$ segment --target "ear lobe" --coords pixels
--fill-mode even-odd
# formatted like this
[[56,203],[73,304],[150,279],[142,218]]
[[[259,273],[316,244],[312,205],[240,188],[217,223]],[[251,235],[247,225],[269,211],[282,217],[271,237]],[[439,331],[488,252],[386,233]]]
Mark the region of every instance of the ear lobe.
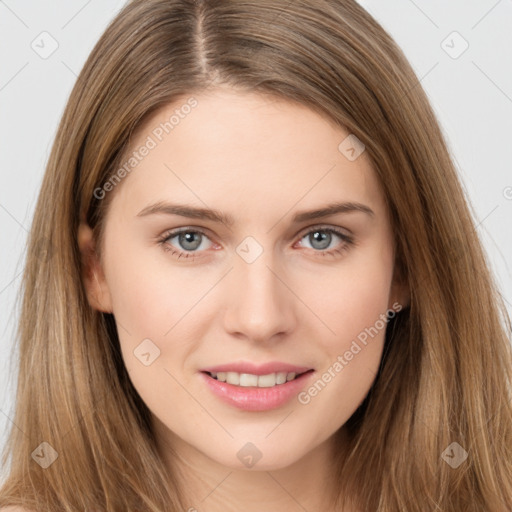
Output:
[[82,267],[82,281],[84,285],[89,303],[91,307],[99,311],[107,313],[112,313],[112,302],[110,292],[96,250],[95,242],[92,229],[85,223],[81,222],[78,229],[78,243],[81,255]]

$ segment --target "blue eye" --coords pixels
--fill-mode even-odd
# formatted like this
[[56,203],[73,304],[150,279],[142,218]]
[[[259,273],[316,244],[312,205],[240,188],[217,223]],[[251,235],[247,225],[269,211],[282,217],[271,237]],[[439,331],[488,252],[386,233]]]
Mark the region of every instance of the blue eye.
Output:
[[[194,229],[183,229],[167,233],[163,237],[160,242],[164,250],[170,251],[172,255],[178,255],[178,258],[183,257],[187,258],[196,256],[193,253],[198,251],[201,247],[204,238],[207,238],[206,234],[201,231]],[[176,247],[169,243],[171,240],[177,238],[178,243],[183,250],[174,248]]]
[[311,230],[303,236],[301,240],[306,238],[311,245],[313,249],[326,252],[328,254],[333,252],[332,250],[328,251],[323,251],[330,246],[333,239],[337,237],[343,241],[346,249],[346,244],[352,243],[351,237],[333,228],[317,228],[312,230]]
[[[165,251],[167,251],[178,258],[193,258],[200,257],[195,253],[202,253],[207,247],[202,246],[205,240],[209,240],[206,234],[201,230],[189,228],[184,228],[165,233],[158,241]],[[300,237],[300,241],[307,238],[313,252],[323,256],[333,256],[341,254],[349,248],[354,243],[352,237],[339,230],[329,227],[317,227],[306,232]],[[333,249],[325,250],[332,243],[335,238],[342,240]],[[175,238],[178,247],[170,242]]]

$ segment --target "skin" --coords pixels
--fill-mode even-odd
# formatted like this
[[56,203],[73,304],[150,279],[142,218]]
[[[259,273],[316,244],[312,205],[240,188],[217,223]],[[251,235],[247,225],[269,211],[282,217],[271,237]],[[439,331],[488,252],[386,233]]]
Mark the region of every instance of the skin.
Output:
[[[337,149],[348,133],[303,105],[224,88],[196,96],[199,105],[180,121],[115,189],[107,215],[101,259],[95,256],[91,230],[82,222],[78,238],[88,271],[83,276],[91,306],[101,311],[112,312],[116,318],[124,362],[137,391],[152,412],[158,444],[165,460],[179,469],[189,506],[201,511],[252,510],[283,511],[333,509],[326,497],[336,485],[329,479],[334,436],[361,403],[374,381],[385,341],[382,328],[307,405],[294,399],[280,408],[263,412],[242,411],[220,401],[203,382],[198,372],[204,367],[242,360],[256,362],[283,361],[316,369],[311,385],[346,352],[360,333],[372,325],[396,303],[405,304],[404,291],[393,280],[394,257],[393,236],[383,194],[365,151],[353,162]],[[137,215],[157,200],[215,209],[234,217],[233,226],[203,219],[191,219],[169,214]],[[375,215],[352,211],[293,225],[294,213],[344,201],[359,202],[371,208]],[[197,251],[175,235],[164,243],[172,249],[196,254],[195,259],[170,254],[158,240],[171,230],[184,227],[206,232]],[[141,146],[156,126],[168,119],[175,109],[185,103],[187,96],[153,114],[132,140],[131,151]],[[254,238],[264,251],[253,263],[247,263],[235,250],[248,235]],[[146,367],[133,352],[147,337],[160,349],[160,356]],[[240,461],[236,453],[250,441],[263,456],[251,469]],[[316,229],[337,228],[352,237],[354,244],[348,244],[335,234],[324,243],[312,237]],[[321,253],[342,248],[341,253],[330,256]]]

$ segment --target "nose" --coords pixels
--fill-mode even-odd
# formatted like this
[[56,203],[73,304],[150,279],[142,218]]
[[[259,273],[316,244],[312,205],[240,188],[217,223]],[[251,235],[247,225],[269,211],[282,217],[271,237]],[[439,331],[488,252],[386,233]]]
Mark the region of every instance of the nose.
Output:
[[234,267],[228,278],[227,307],[224,318],[224,325],[227,332],[234,336],[258,343],[263,343],[269,341],[276,341],[279,336],[283,336],[289,333],[295,328],[297,316],[295,310],[296,299],[287,282],[286,273],[277,263],[273,256],[271,251],[265,251],[253,262],[249,263],[235,254]]

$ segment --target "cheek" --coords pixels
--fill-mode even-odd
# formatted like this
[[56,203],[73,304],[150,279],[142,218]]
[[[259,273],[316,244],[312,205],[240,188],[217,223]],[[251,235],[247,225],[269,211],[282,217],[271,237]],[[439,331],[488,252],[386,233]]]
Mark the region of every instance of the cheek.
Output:
[[158,391],[165,390],[179,403],[182,391],[180,386],[173,376],[181,382],[180,376],[189,357],[198,347],[209,324],[204,315],[205,296],[218,280],[218,276],[198,267],[180,268],[166,259],[172,257],[162,250],[138,250],[133,248],[124,255],[119,255],[118,265],[110,265],[109,285],[124,364],[134,385],[146,404],[154,412],[169,399],[160,395]]
[[111,291],[114,314],[118,322],[125,326],[127,331],[137,336],[161,338],[175,325],[180,322],[215,282],[215,277],[196,267],[180,267],[170,261],[172,257],[162,249],[156,247],[149,250],[134,249],[127,254],[120,255],[117,264],[110,266],[109,279],[109,287]]
[[[190,343],[190,339],[201,339],[189,331],[191,326],[195,329],[193,305],[205,294],[205,287],[182,272],[165,263],[166,252],[162,251],[163,257],[155,256],[155,251],[138,251],[134,249],[127,255],[120,256],[118,265],[110,267],[109,284],[123,361],[132,382],[143,401],[153,413],[161,413],[167,409],[170,402],[184,404],[187,397],[181,386],[181,368],[189,353],[195,349],[195,343]],[[148,258],[147,252],[153,252],[152,256]]]
[[326,348],[331,354],[333,349],[342,350],[361,333],[377,324],[382,331],[382,324],[381,315],[386,313],[389,307],[390,291],[392,279],[392,258],[391,254],[375,253],[375,257],[362,258],[358,261],[351,261],[339,267],[336,272],[329,272],[314,288],[314,293],[310,287],[309,293],[304,289],[303,293],[307,295],[314,311],[325,325],[324,331],[326,335],[321,338]]
[[392,255],[381,252],[378,258],[376,252],[374,258],[349,265],[330,279],[323,295],[318,301],[318,309],[322,314],[321,318],[329,327],[332,332],[318,338],[318,348],[321,342],[324,356],[317,378],[298,398],[300,403],[314,411],[316,415],[327,418],[327,427],[334,429],[345,422],[354,412],[366,396],[376,376],[381,359],[387,325],[385,315],[388,310],[390,289],[392,277]]

